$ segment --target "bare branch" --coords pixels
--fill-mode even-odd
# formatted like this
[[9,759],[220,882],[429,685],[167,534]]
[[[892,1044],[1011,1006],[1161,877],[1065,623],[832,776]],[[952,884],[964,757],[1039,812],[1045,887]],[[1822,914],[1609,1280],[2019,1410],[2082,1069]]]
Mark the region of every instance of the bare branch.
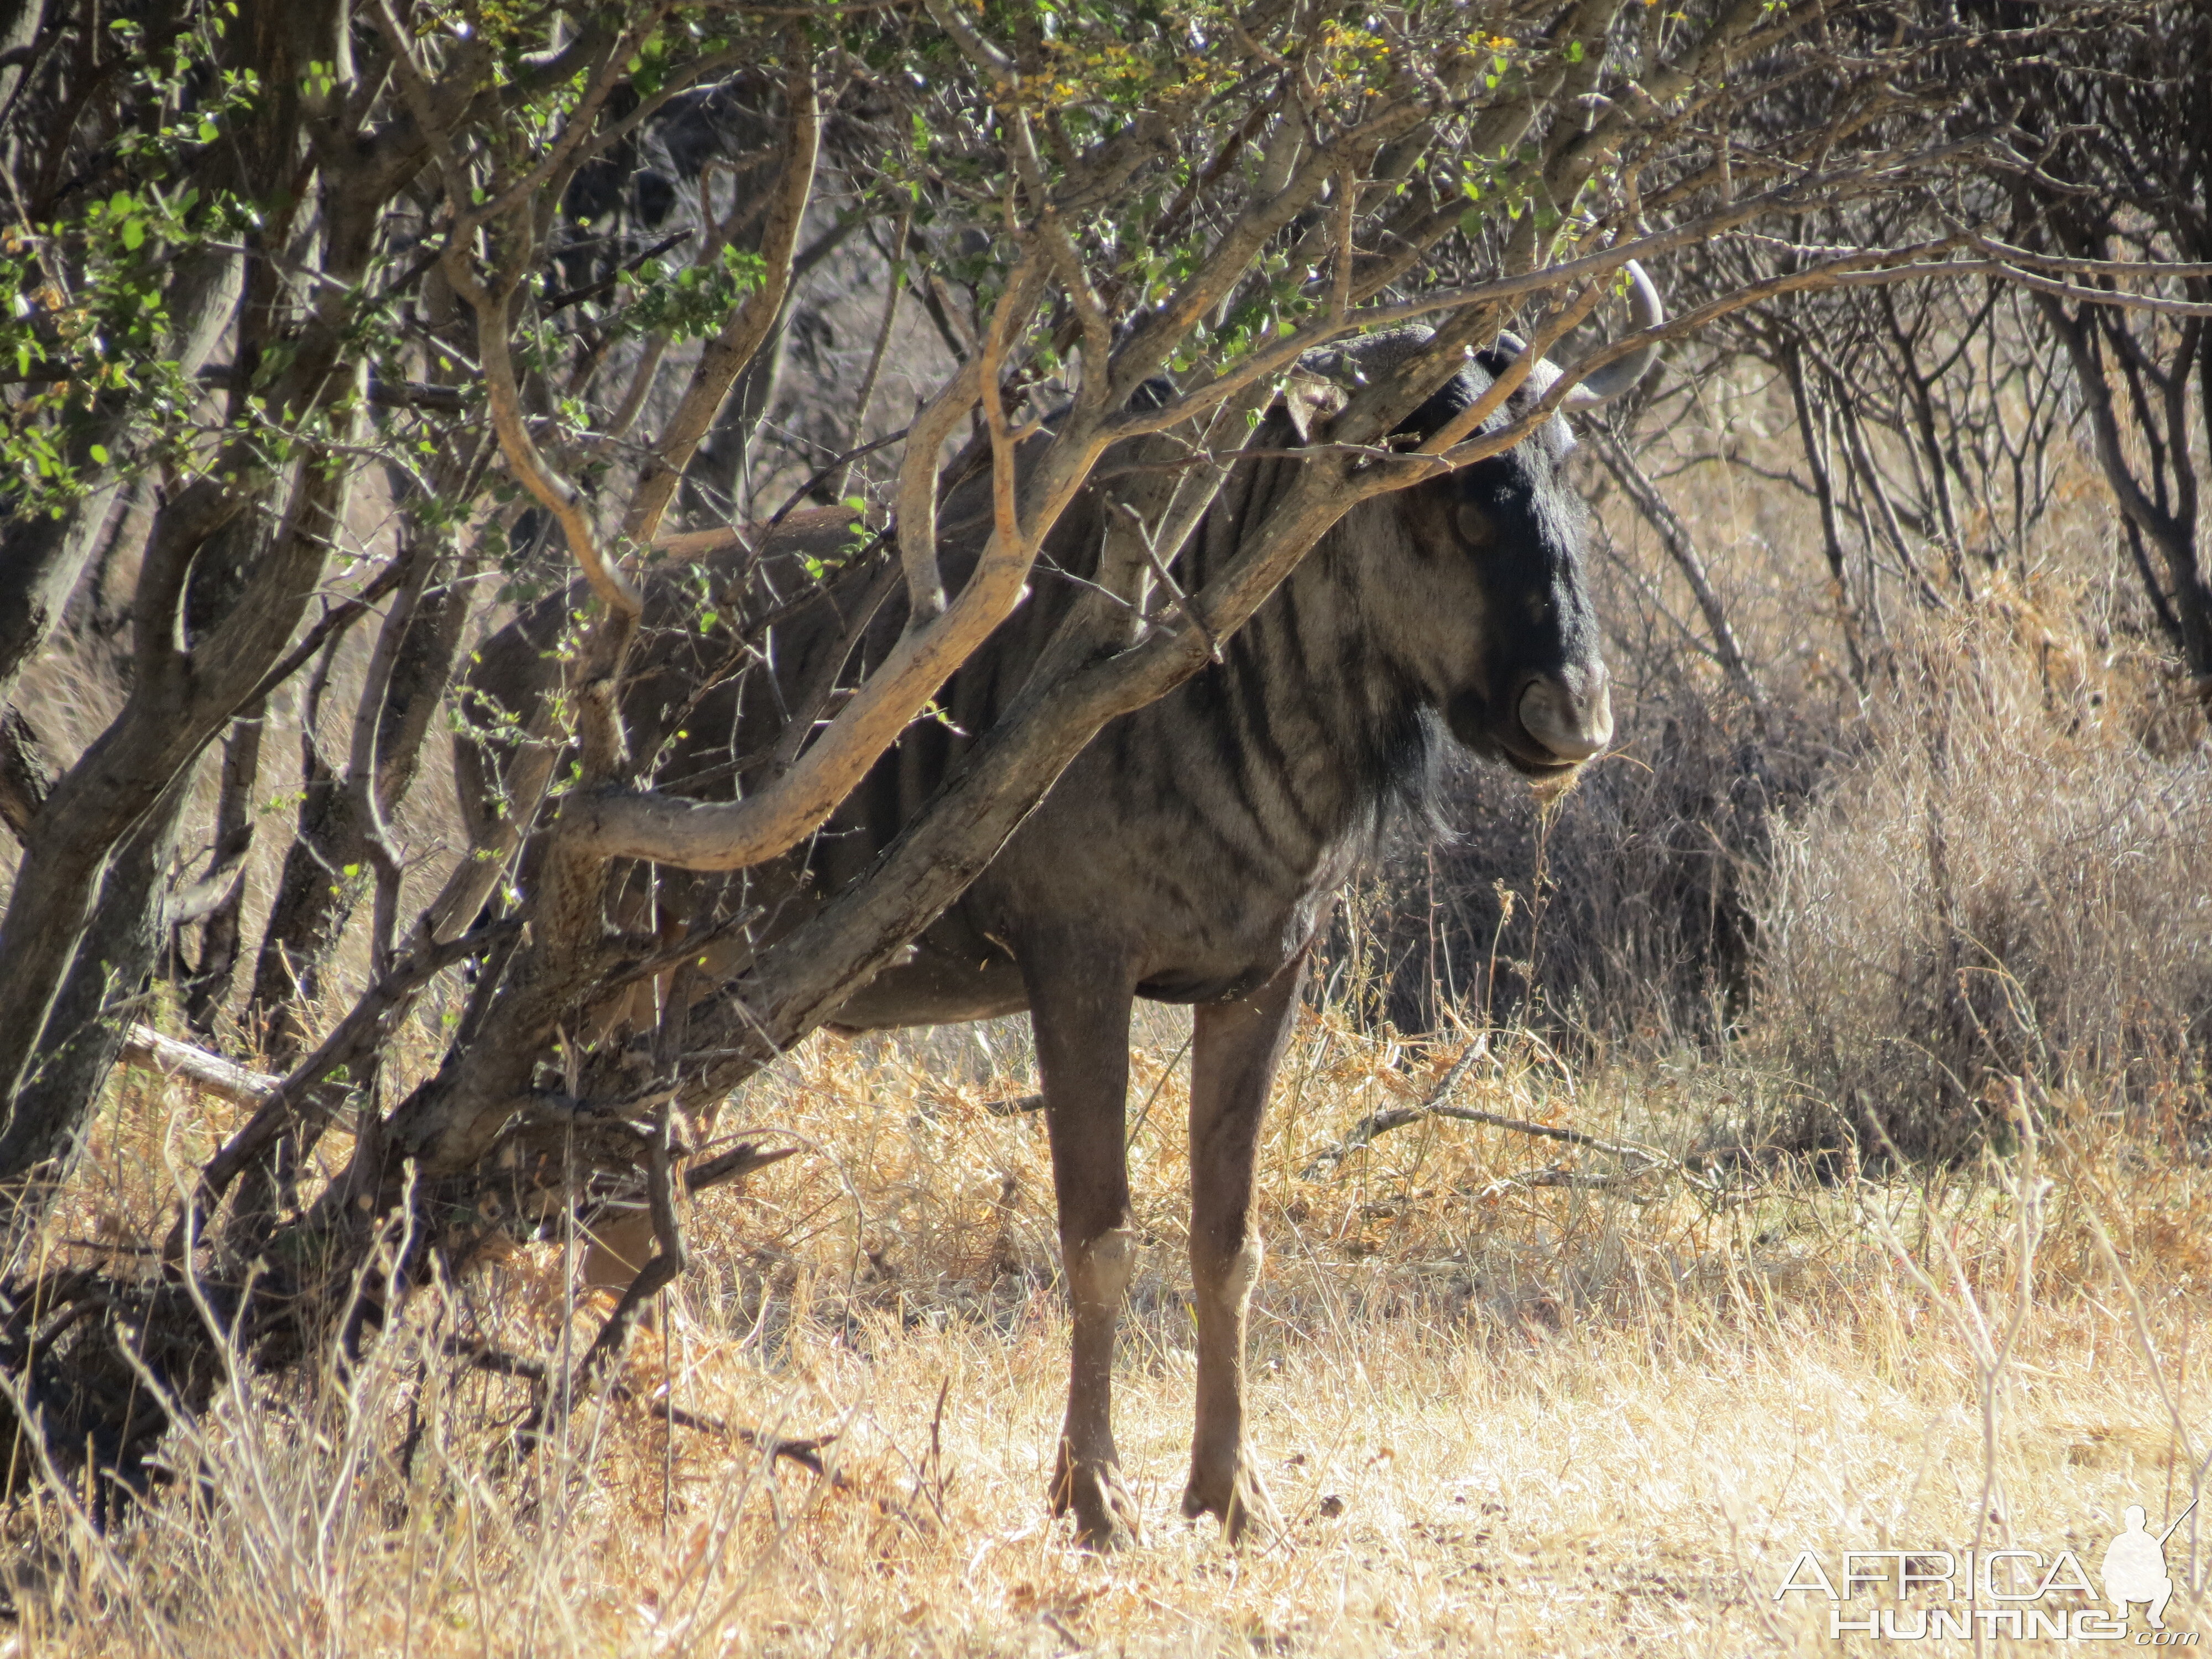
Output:
[[1717,656],[1731,684],[1763,718],[1767,699],[1743,653],[1711,581],[1693,538],[1659,489],[1606,421],[1590,421],[1585,428],[1595,452],[1652,527],[1682,574],[1705,618]]
[[629,504],[622,528],[625,541],[640,545],[652,542],[686,468],[735,382],[770,334],[788,289],[798,238],[812,192],[820,141],[820,113],[811,45],[804,27],[794,27],[787,37],[791,61],[785,77],[786,124],[783,169],[775,190],[762,241],[763,281],[717,335],[707,343],[682,398],[659,438]]
[[509,346],[510,325],[506,305],[496,301],[476,278],[467,251],[457,242],[449,251],[445,263],[450,282],[477,309],[478,352],[489,412],[503,457],[520,482],[554,516],[594,593],[616,614],[634,619],[642,614],[642,596],[617,562],[609,559],[601,548],[586,501],[572,482],[549,466],[532,435],[522,404]]
[[907,573],[911,626],[925,625],[942,614],[947,600],[936,557],[939,455],[945,441],[977,401],[980,381],[980,359],[971,356],[908,427],[896,507],[899,552]]
[[[608,791],[570,797],[561,818],[563,843],[599,857],[637,857],[697,871],[735,870],[776,855],[823,823],[874,760],[923,709],[948,677],[1018,603],[1042,539],[1107,441],[1094,432],[1071,452],[1066,432],[1054,444],[1045,511],[1030,515],[1026,528],[1013,495],[1012,443],[1001,411],[994,419],[994,529],[966,584],[940,616],[908,631],[808,750],[768,789],[737,803],[708,803]],[[979,394],[991,408],[997,391],[994,370],[1008,339],[1036,303],[1042,261],[1034,253],[1025,258],[993,313],[983,348],[974,362]],[[910,434],[907,477],[911,477],[916,439]]]
[[241,1105],[258,1106],[273,1096],[283,1084],[282,1079],[252,1070],[185,1042],[167,1036],[143,1024],[131,1026],[118,1060],[121,1063],[182,1079],[216,1096]]

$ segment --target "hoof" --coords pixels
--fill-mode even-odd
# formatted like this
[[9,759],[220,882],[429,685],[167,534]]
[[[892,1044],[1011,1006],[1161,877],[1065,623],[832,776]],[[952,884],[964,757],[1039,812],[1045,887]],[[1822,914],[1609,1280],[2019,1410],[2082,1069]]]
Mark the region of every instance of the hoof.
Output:
[[1137,1503],[1121,1482],[1121,1469],[1112,1462],[1070,1462],[1066,1447],[1060,1447],[1060,1465],[1053,1473],[1053,1514],[1075,1516],[1075,1542],[1103,1556],[1140,1546],[1145,1531],[1137,1522]]
[[1103,1554],[1138,1547],[1142,1540],[1137,1506],[1123,1482],[1116,1464],[1090,1462],[1071,1465],[1063,1451],[1052,1490],[1054,1515],[1074,1514],[1079,1544],[1086,1549]]
[[1220,1520],[1225,1539],[1233,1545],[1282,1532],[1282,1520],[1259,1476],[1249,1452],[1240,1447],[1231,1457],[1201,1462],[1195,1458],[1182,1504],[1182,1514],[1192,1520],[1210,1513]]

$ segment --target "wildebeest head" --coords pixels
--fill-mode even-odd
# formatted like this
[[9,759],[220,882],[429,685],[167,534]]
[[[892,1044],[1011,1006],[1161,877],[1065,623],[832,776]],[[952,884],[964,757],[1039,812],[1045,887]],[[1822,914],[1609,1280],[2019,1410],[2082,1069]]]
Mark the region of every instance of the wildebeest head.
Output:
[[[1604,750],[1613,732],[1607,675],[1584,567],[1588,508],[1566,477],[1574,438],[1564,416],[1557,414],[1510,449],[1451,474],[1372,501],[1353,540],[1369,565],[1359,585],[1378,637],[1462,744],[1536,778],[1563,777]],[[1507,335],[1498,348],[1480,354],[1406,422],[1404,430],[1428,438],[1479,398],[1520,352],[1520,342]],[[1647,351],[1590,377],[1570,406],[1585,407],[1629,389],[1650,365]],[[1540,361],[1511,398],[1483,424],[1491,432],[1523,417],[1559,376],[1555,365]],[[1426,343],[1423,331],[1363,341],[1349,349],[1365,374]],[[1634,270],[1633,301],[1638,326],[1651,326],[1662,314],[1647,278]]]

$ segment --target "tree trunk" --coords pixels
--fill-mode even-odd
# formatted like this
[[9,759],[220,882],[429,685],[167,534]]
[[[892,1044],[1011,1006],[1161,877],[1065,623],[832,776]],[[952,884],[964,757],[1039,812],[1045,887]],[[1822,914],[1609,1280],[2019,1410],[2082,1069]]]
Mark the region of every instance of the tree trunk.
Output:
[[[2120,512],[2160,554],[2170,590],[2165,596],[2179,626],[2183,658],[2193,693],[2212,720],[2212,588],[2203,574],[2197,543],[2197,485],[2185,419],[2186,387],[2200,349],[2212,359],[2212,331],[2192,318],[2170,374],[2164,460],[2173,474],[2170,481],[2155,476],[2156,495],[2145,488],[2127,459],[2114,395],[2092,332],[2097,325],[2086,307],[2072,315],[2057,296],[2037,295],[2046,319],[2066,345],[2090,421],[2096,455]],[[2139,393],[2135,394],[2135,416],[2145,424],[2157,423],[2160,412],[2146,407]],[[2203,371],[2212,377],[2212,362]]]
[[[46,513],[10,519],[0,540],[0,709],[6,708],[22,672],[49,637],[88,563],[106,543],[114,522],[128,509],[134,490],[126,488],[134,462],[126,457],[131,413],[125,398],[105,398],[70,435],[68,455],[72,468],[99,473],[90,457],[96,445],[117,457],[85,495],[57,515]],[[175,325],[168,338],[182,375],[191,376],[201,369],[230,319],[240,289],[239,262],[232,253],[202,252],[185,260],[170,301]]]
[[38,735],[16,709],[0,708],[0,819],[20,842],[29,836],[31,824],[53,787],[54,775]]
[[202,1035],[211,1034],[216,1018],[228,1000],[240,944],[240,918],[246,888],[246,862],[255,838],[253,801],[264,721],[264,708],[258,703],[234,720],[224,742],[224,755],[210,866],[190,894],[179,896],[172,913],[172,927],[179,929],[196,921],[201,926],[199,961],[183,979],[187,1020]]
[[188,775],[180,775],[107,859],[99,883],[97,905],[81,933],[65,978],[51,1003],[36,1062],[14,1095],[0,1133],[0,1167],[11,1174],[59,1174],[72,1155],[74,1137],[122,1048],[159,952],[169,936],[163,902],[176,854],[179,825],[190,791]]
[[312,594],[343,513],[349,476],[312,463],[297,469],[289,513],[272,532],[263,518],[268,487],[204,480],[164,506],[149,546],[138,596],[137,680],[122,713],[54,787],[27,840],[0,934],[0,1004],[10,1016],[0,1028],[0,1096],[9,1102],[0,1139],[0,1182],[43,1164],[65,1146],[91,1096],[65,1103],[44,1083],[28,1094],[56,1045],[70,1040],[63,988],[81,980],[81,958],[94,934],[118,927],[134,937],[148,916],[106,916],[100,904],[112,856],[244,704],[262,693],[261,681],[282,656]]
[[[353,469],[319,447],[272,467],[259,437],[246,435],[161,502],[149,536],[133,603],[132,686],[123,711],[54,787],[30,830],[0,933],[0,1185],[49,1164],[76,1134],[114,1048],[77,1044],[98,1062],[57,1066],[82,1022],[86,984],[108,976],[103,939],[138,940],[160,918],[161,880],[143,874],[140,860],[173,850],[161,804],[238,712],[261,696],[320,583],[329,550],[341,543]],[[233,398],[245,396],[244,375],[267,371],[259,407],[343,450],[360,423],[361,349],[350,310],[331,301],[363,275],[386,193],[404,176],[388,158],[359,151],[350,173],[329,152],[312,175],[298,171],[310,120],[308,66],[346,58],[348,13],[337,0],[256,0],[222,48],[252,58],[267,93],[253,104],[251,130],[208,149],[210,185],[240,189],[264,205],[242,261],[228,250],[197,254],[196,301],[179,316],[189,350],[233,320],[239,356]],[[315,264],[313,299],[296,314],[280,304],[279,276],[304,258]]]
[[[342,936],[368,873],[371,826],[362,795],[342,769],[330,763],[312,726],[319,711],[311,708],[302,740],[305,794],[258,957],[250,1003],[264,1023],[264,1052],[280,1070],[296,1061],[307,1046],[304,1006],[319,994],[321,970]],[[470,608],[468,586],[455,579],[431,588],[399,623],[402,635],[375,720],[374,784],[378,816],[388,817],[404,799],[418,770],[422,748],[449,679]],[[425,550],[416,590],[434,567]],[[413,598],[404,582],[397,605]]]

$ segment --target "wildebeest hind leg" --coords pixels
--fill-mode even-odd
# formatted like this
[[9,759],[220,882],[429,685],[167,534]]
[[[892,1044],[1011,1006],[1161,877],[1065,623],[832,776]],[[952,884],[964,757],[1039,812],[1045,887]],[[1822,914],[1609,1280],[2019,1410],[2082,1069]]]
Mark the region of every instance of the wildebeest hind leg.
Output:
[[1298,1004],[1306,957],[1303,951],[1272,980],[1249,996],[1231,1002],[1200,1006],[1194,1011],[1190,1127],[1193,1207],[1189,1243],[1198,1322],[1197,1409],[1191,1474],[1182,1505],[1186,1516],[1215,1514],[1233,1542],[1255,1526],[1279,1527],[1279,1519],[1261,1481],[1244,1432],[1244,1370],[1247,1309],[1262,1260],[1262,1243],[1250,1209],[1256,1142],[1267,1096]]
[[1071,1297],[1073,1332],[1069,1400],[1051,1488],[1055,1513],[1074,1512],[1081,1540],[1095,1548],[1113,1549],[1138,1541],[1137,1510],[1121,1479],[1111,1424],[1111,1384],[1117,1322],[1133,1261],[1124,1131],[1128,1031],[1134,981],[1118,957],[1101,953],[1094,941],[1028,941],[1018,951],[1028,990],[1048,1119],[1063,1260]]

